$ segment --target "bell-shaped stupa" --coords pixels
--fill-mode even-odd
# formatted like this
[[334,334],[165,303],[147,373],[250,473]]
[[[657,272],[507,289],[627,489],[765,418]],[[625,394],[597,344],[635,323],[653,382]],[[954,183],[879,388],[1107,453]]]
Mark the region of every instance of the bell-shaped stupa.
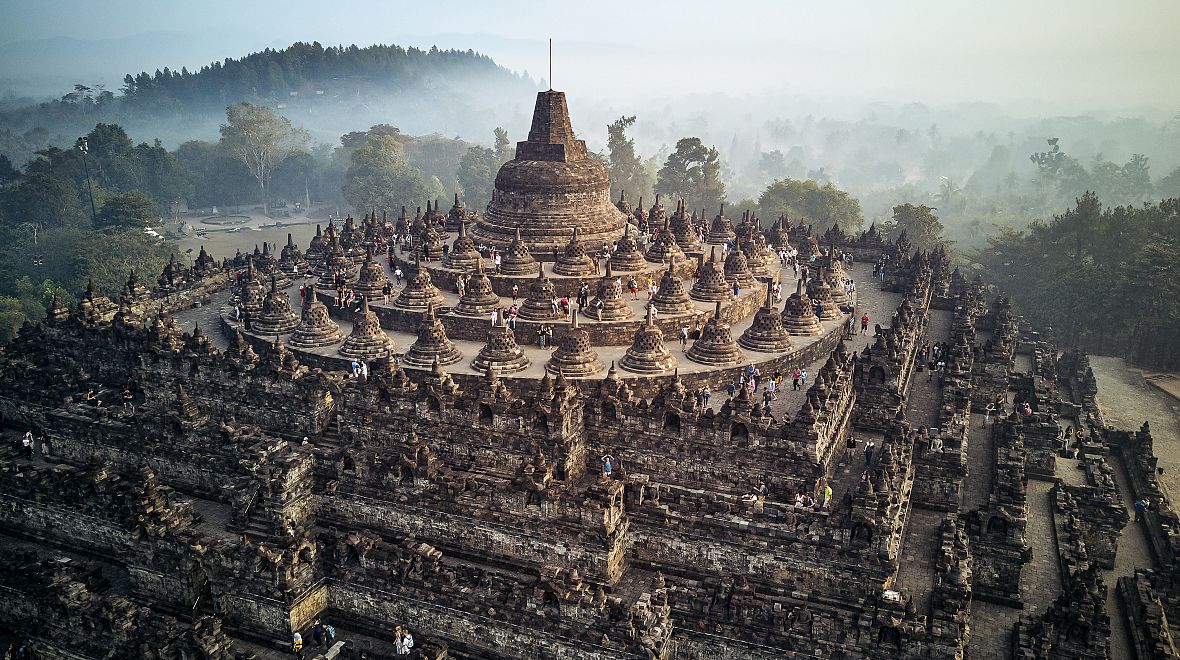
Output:
[[768,281],[766,285],[766,295],[764,304],[756,313],[751,324],[737,341],[741,347],[758,352],[771,353],[785,352],[791,348],[789,335],[784,328],[781,316],[778,311],[773,308],[772,301],[772,283]]
[[362,298],[361,308],[354,318],[352,330],[338,351],[344,357],[366,361],[387,358],[390,354],[394,346],[394,342],[382,329],[378,318],[375,313],[370,310],[367,298]]
[[509,244],[518,228],[527,247],[536,254],[550,254],[566,245],[571,228],[577,228],[580,240],[591,245],[611,244],[622,234],[626,218],[611,201],[609,176],[605,165],[588,153],[584,141],[576,139],[569,118],[565,93],[550,90],[538,93],[528,140],[517,143],[515,158],[501,166],[496,178],[494,196],[472,230],[472,238],[503,248]]
[[592,347],[588,333],[579,326],[578,316],[574,315],[571,324],[561,332],[558,341],[558,346],[546,366],[547,371],[554,374],[561,374],[571,377],[584,377],[594,375],[606,367]]
[[420,369],[429,369],[435,364],[446,365],[458,362],[462,359],[462,354],[453,342],[448,337],[444,327],[437,317],[434,306],[430,305],[423,317],[417,329],[417,340],[411,345],[402,358],[402,363],[408,366]]
[[669,353],[664,344],[663,333],[655,323],[653,314],[649,306],[645,322],[641,328],[637,331],[633,342],[620,362],[620,366],[627,371],[643,374],[656,374],[670,371],[676,368],[678,363],[677,359]]
[[692,361],[711,366],[733,366],[741,364],[744,360],[744,356],[731,336],[731,328],[729,323],[721,318],[721,303],[717,302],[713,316],[708,320],[702,329],[700,338],[695,341],[687,352],[687,357]]
[[472,361],[472,368],[476,371],[485,373],[490,367],[498,374],[509,374],[521,371],[528,368],[531,363],[518,346],[512,329],[505,325],[496,325],[489,332],[487,342],[477,355]]

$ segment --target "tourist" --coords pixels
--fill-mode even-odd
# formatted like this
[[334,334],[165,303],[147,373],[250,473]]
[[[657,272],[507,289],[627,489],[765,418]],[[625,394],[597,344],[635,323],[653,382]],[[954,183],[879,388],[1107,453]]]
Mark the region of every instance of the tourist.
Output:
[[102,402],[95,393],[93,388],[91,388],[84,394],[84,401],[88,404],[95,407],[102,407]]
[[871,467],[874,450],[874,443],[871,439],[866,442],[865,449],[864,448],[865,463],[866,467]]
[[797,391],[800,389],[802,374],[800,368],[796,367],[792,372],[792,385],[793,391]]
[[537,336],[538,347],[543,350],[546,348],[546,326],[547,325],[543,324],[538,325],[536,330]]
[[628,281],[628,288],[632,297],[632,300],[637,300],[638,283],[634,276],[631,276]]
[[655,319],[658,315],[659,311],[657,307],[655,306],[654,302],[648,302],[645,306],[645,308],[650,309],[652,319]]
[[758,484],[757,493],[758,498],[757,500],[759,504],[764,503],[769,493],[769,488],[764,480],[760,480]]
[[770,379],[767,386],[771,400],[777,401],[777,393],[778,385],[774,379]]
[[398,655],[410,655],[410,650],[415,645],[411,634],[408,629],[398,625],[395,629],[395,653]]
[[576,301],[580,309],[588,306],[588,302],[590,289],[587,283],[583,282],[580,286]]
[[868,314],[866,313],[861,316],[860,323],[862,336],[867,335],[867,331],[870,318]]
[[855,437],[850,433],[846,441],[846,461],[851,462],[854,453],[857,446],[857,442]]
[[830,484],[825,484],[822,494],[822,502],[820,508],[825,510],[828,509],[833,496],[833,492]]
[[1133,503],[1134,509],[1136,513],[1135,522],[1140,522],[1144,519],[1144,514],[1147,509],[1149,503],[1146,498],[1141,497]]
[[707,407],[711,396],[711,391],[708,385],[704,385],[701,391],[703,402],[703,407]]
[[808,376],[807,368],[802,368],[800,372],[801,386],[802,388],[806,388],[806,384]]
[[499,325],[499,307],[494,307],[491,312],[491,326],[495,327]]
[[350,365],[350,372],[353,378],[358,376],[360,372],[360,366],[357,360],[353,359]]
[[740,295],[740,287],[739,282],[735,280],[732,287],[733,295],[734,299],[737,299]]
[[495,272],[499,273],[501,266],[501,255],[497,253],[494,257],[494,262]]
[[602,466],[602,474],[605,479],[610,479],[612,475],[614,457],[608,454],[601,457]]
[[31,430],[27,430],[22,439],[22,452],[26,460],[32,460],[34,449],[34,442]]
[[402,286],[403,282],[403,278],[404,274],[400,266],[397,266],[393,272],[395,278],[395,282],[397,286]]
[[300,660],[304,657],[303,650],[303,643],[301,634],[296,631],[293,635],[291,646],[291,653]]
[[389,303],[390,296],[392,291],[392,287],[388,281],[386,281],[382,288],[382,292],[383,298],[384,303]]
[[518,285],[514,284],[511,289],[511,298],[514,304],[515,304],[518,298],[519,294],[519,289]]
[[312,632],[313,639],[318,646],[323,647],[324,645],[324,627],[322,623],[317,620],[313,625]]
[[689,332],[687,325],[683,325],[680,329],[678,333],[678,339],[682,348],[682,352],[686,351],[687,344],[688,340]]
[[604,304],[601,298],[596,298],[594,305],[597,321],[602,322],[603,320],[603,312]]
[[729,398],[733,398],[735,396],[737,389],[735,382],[732,379],[727,386],[726,390]]
[[329,648],[333,645],[336,636],[336,632],[334,627],[330,623],[324,625],[325,646]]
[[991,416],[996,409],[995,404],[989,403],[985,408],[983,421],[982,428],[986,429],[989,422]]
[[510,329],[515,330],[517,321],[518,311],[516,304],[512,304],[507,313],[507,324]]

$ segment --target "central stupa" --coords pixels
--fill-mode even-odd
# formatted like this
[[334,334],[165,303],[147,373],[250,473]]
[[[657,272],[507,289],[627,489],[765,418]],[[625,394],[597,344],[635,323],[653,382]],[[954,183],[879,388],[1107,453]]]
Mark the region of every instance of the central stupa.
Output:
[[552,261],[554,251],[565,247],[569,242],[572,229],[576,228],[578,240],[592,250],[611,243],[623,235],[626,219],[611,201],[609,176],[605,164],[588,155],[585,142],[576,138],[571,125],[564,92],[550,90],[538,93],[528,140],[517,143],[515,158],[501,166],[496,178],[493,197],[471,233],[476,243],[483,241],[504,249],[511,243],[518,228],[523,242],[536,259]]

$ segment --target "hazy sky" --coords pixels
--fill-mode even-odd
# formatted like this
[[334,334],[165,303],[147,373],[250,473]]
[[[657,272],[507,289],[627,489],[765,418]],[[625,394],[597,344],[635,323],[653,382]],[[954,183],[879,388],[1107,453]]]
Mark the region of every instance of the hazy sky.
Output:
[[201,64],[299,40],[336,44],[400,43],[409,45],[472,48],[485,52],[505,66],[546,78],[548,36],[556,39],[555,87],[591,98],[628,97],[632,102],[687,91],[762,91],[796,93],[839,99],[936,102],[981,99],[1044,109],[1111,110],[1145,106],[1170,115],[1180,108],[1180,44],[1174,33],[1180,22],[1180,0],[1052,0],[801,2],[530,1],[382,2],[175,0],[0,0],[0,79],[33,81],[43,77],[116,80],[126,71]]

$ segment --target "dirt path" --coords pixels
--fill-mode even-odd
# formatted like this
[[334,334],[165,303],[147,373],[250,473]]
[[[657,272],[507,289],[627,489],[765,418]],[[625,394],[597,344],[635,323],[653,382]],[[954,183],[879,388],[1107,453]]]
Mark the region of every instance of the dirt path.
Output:
[[1156,388],[1149,385],[1138,370],[1128,367],[1122,358],[1091,356],[1090,361],[1098,382],[1098,401],[1102,409],[1107,424],[1125,430],[1136,430],[1145,420],[1150,422],[1155,454],[1159,459],[1159,465],[1165,469],[1161,481],[1173,497],[1180,493],[1180,402]]

